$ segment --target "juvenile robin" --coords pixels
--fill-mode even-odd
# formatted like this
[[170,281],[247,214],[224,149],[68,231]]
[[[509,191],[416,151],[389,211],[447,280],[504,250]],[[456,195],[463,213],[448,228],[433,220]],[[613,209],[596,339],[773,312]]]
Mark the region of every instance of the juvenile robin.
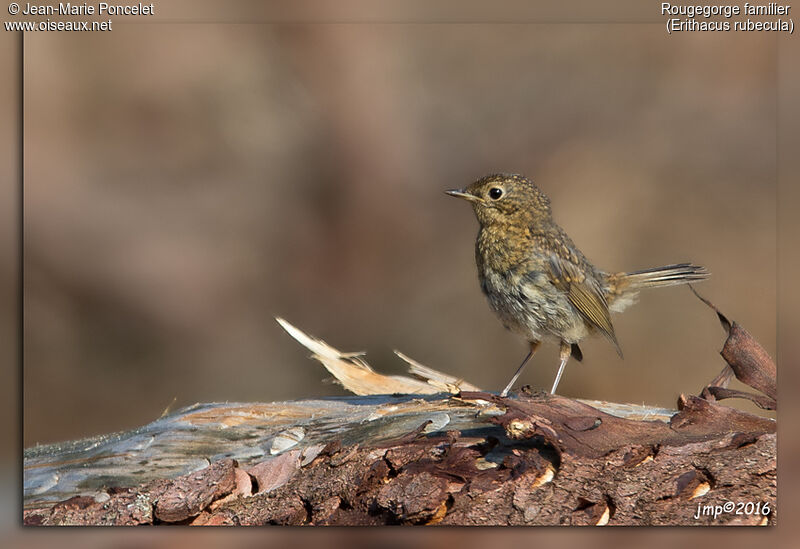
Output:
[[552,217],[549,198],[526,177],[512,174],[496,174],[484,177],[465,188],[445,191],[449,195],[465,199],[471,203],[480,225],[476,246],[476,260],[481,287],[491,306],[507,329],[526,338],[530,345],[530,350],[501,394],[505,397],[542,341],[552,341],[560,344],[560,366],[550,393],[555,392],[570,356],[581,362],[582,354],[578,344],[584,337],[598,332],[611,342],[621,358],[622,354],[610,317],[610,312],[620,312],[633,303],[639,290],[643,288],[672,286],[704,279],[709,275],[703,267],[685,263],[631,272],[608,273],[597,268],[582,254],[562,228],[555,223]]

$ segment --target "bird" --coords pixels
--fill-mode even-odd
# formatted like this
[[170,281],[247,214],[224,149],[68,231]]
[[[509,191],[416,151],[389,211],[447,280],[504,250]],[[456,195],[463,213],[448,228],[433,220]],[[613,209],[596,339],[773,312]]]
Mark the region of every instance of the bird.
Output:
[[560,365],[550,393],[555,394],[568,360],[573,357],[579,362],[584,358],[578,343],[591,334],[601,334],[612,344],[622,359],[623,355],[609,314],[620,312],[633,303],[640,289],[671,286],[703,280],[710,275],[705,268],[691,263],[682,263],[629,272],[606,272],[595,267],[575,245],[568,235],[553,219],[549,197],[524,175],[499,173],[486,176],[461,189],[445,190],[446,194],[470,202],[480,225],[475,248],[479,282],[490,306],[507,329],[525,338],[529,345],[529,351],[500,395],[505,397],[543,341],[560,344]]

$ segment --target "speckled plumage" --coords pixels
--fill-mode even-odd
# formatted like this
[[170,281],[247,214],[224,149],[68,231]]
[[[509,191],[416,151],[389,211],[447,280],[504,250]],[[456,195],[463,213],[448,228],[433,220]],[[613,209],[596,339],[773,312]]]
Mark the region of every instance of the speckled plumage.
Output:
[[560,342],[562,363],[553,390],[557,387],[561,372],[571,353],[580,361],[581,355],[578,342],[591,333],[598,332],[605,336],[622,356],[609,313],[618,312],[634,301],[639,288],[672,285],[703,279],[708,275],[703,268],[689,264],[672,265],[643,271],[610,274],[598,269],[588,261],[564,231],[553,221],[549,198],[528,179],[521,175],[496,174],[482,178],[464,189],[447,191],[451,195],[470,201],[480,224],[476,245],[476,259],[481,287],[494,311],[508,329],[524,337],[531,345],[531,351],[503,393],[507,392],[541,341]]

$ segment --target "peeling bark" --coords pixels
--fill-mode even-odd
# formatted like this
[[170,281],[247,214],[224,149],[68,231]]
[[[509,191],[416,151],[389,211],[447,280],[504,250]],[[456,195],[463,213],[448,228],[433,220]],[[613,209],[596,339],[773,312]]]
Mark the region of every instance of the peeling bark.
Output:
[[[682,408],[671,422],[622,419],[568,398],[542,394],[505,399],[486,393],[464,393],[458,398],[444,398],[439,404],[454,411],[473,408],[473,429],[425,432],[431,421],[425,419],[407,433],[375,443],[342,443],[343,436],[324,444],[292,449],[248,468],[231,459],[220,460],[201,470],[169,480],[155,480],[135,487],[107,490],[93,497],[78,496],[53,505],[32,506],[23,512],[26,525],[75,524],[148,524],[171,523],[203,525],[372,525],[397,524],[502,525],[649,525],[774,524],[776,520],[775,422],[693,397],[682,398]],[[704,506],[721,506],[730,501],[735,505],[751,502],[770,512],[703,514]],[[505,412],[479,418],[481,408],[476,403],[499,408]]]
[[[344,353],[279,320],[351,392],[373,396],[260,404],[206,404],[185,408],[130,432],[29,449],[25,451],[24,522],[28,525],[119,525],[154,524],[233,525],[373,525],[396,524],[497,525],[637,525],[776,524],[776,421],[719,405],[718,398],[744,397],[767,409],[776,409],[776,366],[756,341],[704,299],[716,312],[729,336],[722,353],[728,364],[698,396],[680,395],[677,411],[613,403],[580,401],[544,393],[500,397],[399,355],[410,364],[413,378],[382,375],[372,370],[360,354]],[[750,394],[726,388],[733,375],[765,395]],[[415,391],[414,395],[391,395],[394,390]]]

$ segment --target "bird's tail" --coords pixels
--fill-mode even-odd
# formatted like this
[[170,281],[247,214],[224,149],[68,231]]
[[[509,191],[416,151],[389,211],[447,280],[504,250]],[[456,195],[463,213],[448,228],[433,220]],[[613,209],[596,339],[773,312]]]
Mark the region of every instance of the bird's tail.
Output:
[[707,278],[709,274],[704,267],[687,263],[683,263],[619,274],[615,276],[620,277],[620,282],[626,287],[632,289],[667,286],[693,282],[703,280]]
[[607,298],[609,302],[610,309],[617,311],[621,310],[634,301],[636,293],[643,288],[663,287],[695,282],[706,279],[709,275],[708,271],[703,267],[687,263],[683,263],[630,272],[612,274],[607,277]]

